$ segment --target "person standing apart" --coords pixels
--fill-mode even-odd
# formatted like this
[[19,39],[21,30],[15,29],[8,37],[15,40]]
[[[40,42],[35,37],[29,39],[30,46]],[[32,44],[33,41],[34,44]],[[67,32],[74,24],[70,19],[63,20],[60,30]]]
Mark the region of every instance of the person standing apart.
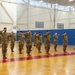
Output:
[[3,30],[4,31],[0,31],[1,37],[2,35],[1,41],[2,39],[2,53],[3,59],[7,59],[6,55],[7,51],[8,41],[8,37],[7,28],[5,26]]

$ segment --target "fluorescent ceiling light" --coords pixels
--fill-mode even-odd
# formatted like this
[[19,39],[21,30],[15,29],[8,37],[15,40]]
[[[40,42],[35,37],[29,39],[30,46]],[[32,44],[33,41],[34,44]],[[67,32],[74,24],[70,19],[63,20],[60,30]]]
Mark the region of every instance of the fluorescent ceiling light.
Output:
[[43,0],[39,1],[42,2],[43,2]]
[[75,0],[69,0],[70,2]]
[[58,3],[54,4],[57,5],[58,5]]

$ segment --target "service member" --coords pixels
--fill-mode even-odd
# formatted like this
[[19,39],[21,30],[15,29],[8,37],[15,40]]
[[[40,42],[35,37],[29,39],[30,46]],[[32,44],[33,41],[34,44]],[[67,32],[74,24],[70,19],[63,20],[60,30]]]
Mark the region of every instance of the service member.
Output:
[[11,52],[14,52],[14,49],[13,51],[15,43],[16,40],[14,32],[13,31],[10,35],[10,44]]
[[24,35],[21,30],[19,34],[18,33],[19,43],[19,54],[22,54],[22,50],[24,45]]
[[65,31],[63,35],[62,34],[63,42],[63,52],[66,53],[68,53],[66,51],[68,43],[68,37]]
[[58,39],[58,34],[56,33],[53,35],[54,39],[54,50],[57,51]]
[[7,59],[6,55],[7,51],[8,41],[8,37],[7,28],[5,26],[2,32],[1,30],[0,33],[2,37],[2,51],[3,59]]
[[50,47],[50,43],[51,39],[50,32],[46,32],[44,35],[44,42],[46,53],[49,54]]
[[39,53],[41,53],[41,49],[42,41],[42,37],[41,33],[38,33],[36,36],[36,48],[37,48]]
[[26,46],[27,50],[26,53],[27,51],[27,56],[31,56],[30,52],[31,54],[32,42],[32,35],[30,29],[28,32],[24,34],[26,39]]

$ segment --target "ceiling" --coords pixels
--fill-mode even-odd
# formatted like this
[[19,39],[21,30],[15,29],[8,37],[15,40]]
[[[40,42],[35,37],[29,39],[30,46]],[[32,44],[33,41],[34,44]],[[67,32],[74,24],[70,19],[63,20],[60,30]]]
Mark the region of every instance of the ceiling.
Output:
[[[44,2],[56,4],[57,2],[59,5],[70,6],[75,6],[75,0],[70,2],[69,0],[32,0],[35,1],[44,1]],[[23,2],[23,0],[4,0],[0,0],[1,1],[8,1],[15,2],[20,1],[18,2]],[[24,0],[24,1],[28,1],[26,0]]]
[[[69,0],[43,0],[45,2],[52,3],[56,4],[57,2],[59,5],[70,6],[75,6],[75,0],[70,2]],[[37,0],[37,1],[41,1],[42,0]]]

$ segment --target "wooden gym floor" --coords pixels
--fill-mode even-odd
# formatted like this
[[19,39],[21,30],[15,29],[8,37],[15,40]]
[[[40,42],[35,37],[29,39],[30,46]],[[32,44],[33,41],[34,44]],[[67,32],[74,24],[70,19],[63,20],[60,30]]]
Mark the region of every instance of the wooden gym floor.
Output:
[[34,46],[32,49],[31,55],[32,55],[31,57],[27,57],[26,50],[25,46],[22,52],[24,54],[19,54],[18,49],[18,45],[17,43],[15,44],[14,53],[12,53],[10,49],[10,45],[8,46],[7,57],[9,59],[3,60],[2,57],[2,50],[0,47],[0,75],[75,75],[75,53],[74,46],[68,46],[67,51],[69,53],[65,54],[64,54],[62,50],[62,46],[58,46],[58,52],[55,52],[53,48],[53,45],[51,45],[50,55],[46,55],[44,47],[44,45],[42,45],[41,51],[42,51],[41,55],[40,52],[39,54],[36,48]]

